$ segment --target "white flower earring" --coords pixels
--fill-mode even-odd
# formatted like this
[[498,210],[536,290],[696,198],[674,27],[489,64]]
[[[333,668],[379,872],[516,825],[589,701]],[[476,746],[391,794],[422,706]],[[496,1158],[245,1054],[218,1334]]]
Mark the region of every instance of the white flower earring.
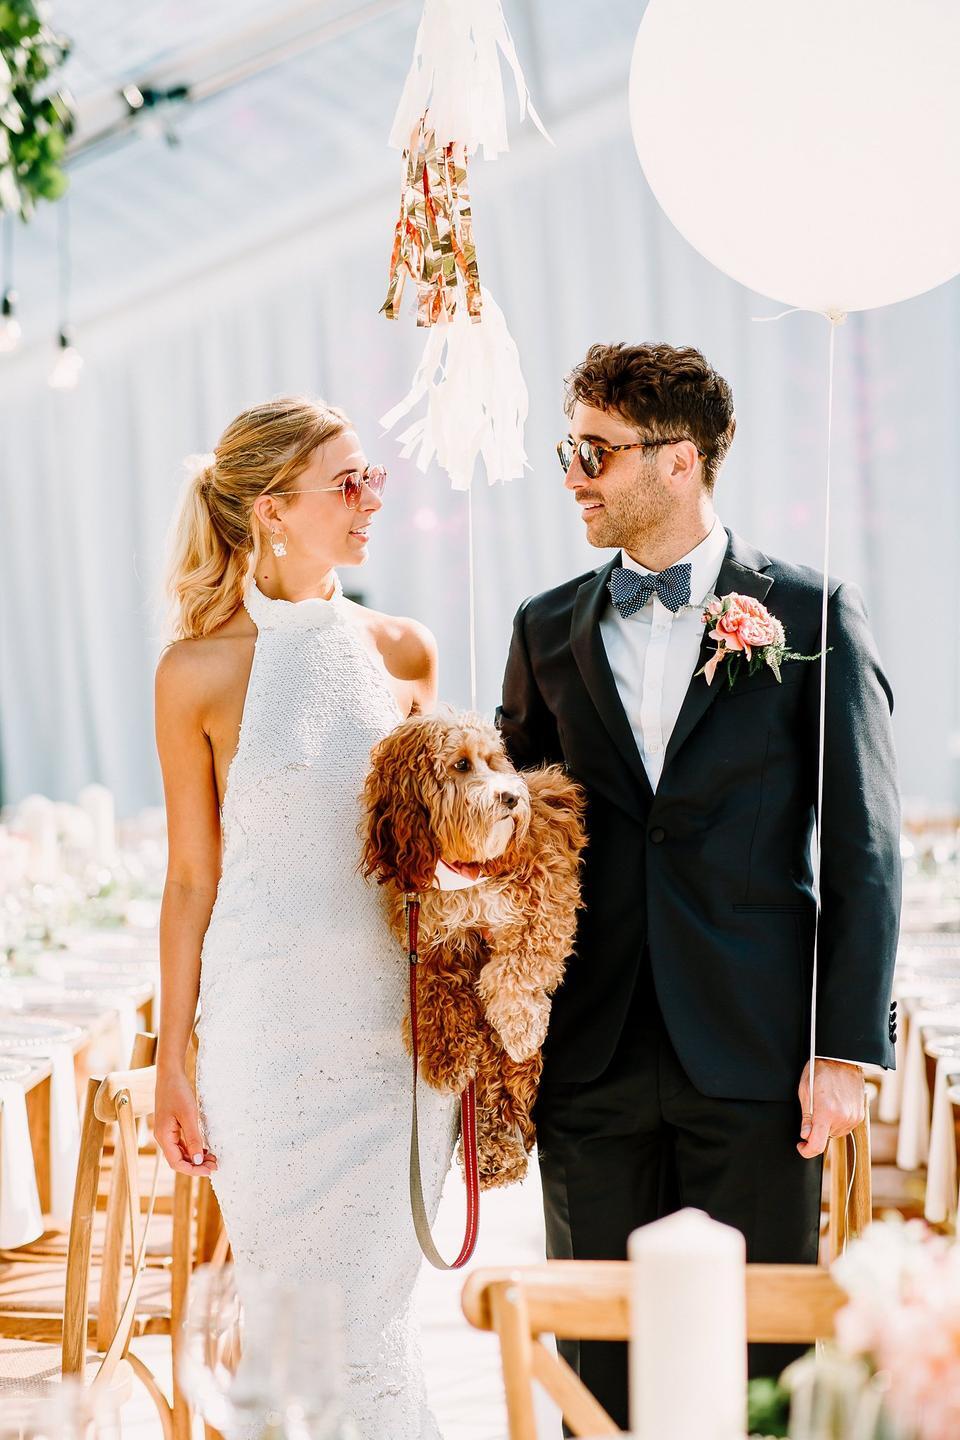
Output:
[[276,558],[283,558],[287,553],[285,533],[280,529],[279,533],[277,527],[271,527],[271,547]]

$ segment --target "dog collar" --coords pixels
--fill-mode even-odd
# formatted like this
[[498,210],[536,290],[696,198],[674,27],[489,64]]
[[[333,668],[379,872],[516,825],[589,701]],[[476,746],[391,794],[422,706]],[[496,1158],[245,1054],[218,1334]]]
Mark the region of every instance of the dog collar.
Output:
[[473,879],[462,875],[440,859],[437,864],[434,880],[434,886],[442,891],[449,891],[462,890],[475,887],[484,881],[487,877],[482,874]]

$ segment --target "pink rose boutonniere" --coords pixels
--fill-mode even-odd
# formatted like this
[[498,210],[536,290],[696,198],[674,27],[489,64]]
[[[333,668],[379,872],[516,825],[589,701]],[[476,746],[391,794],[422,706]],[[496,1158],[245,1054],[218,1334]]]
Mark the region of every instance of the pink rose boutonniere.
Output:
[[703,674],[708,684],[712,683],[718,667],[724,661],[728,684],[732,689],[745,657],[750,675],[767,665],[780,682],[780,666],[787,660],[817,660],[819,656],[804,656],[788,648],[782,623],[753,597],[731,592],[723,597],[709,596],[706,601],[703,616],[704,625],[711,626],[708,637],[717,642],[717,649],[699,673]]

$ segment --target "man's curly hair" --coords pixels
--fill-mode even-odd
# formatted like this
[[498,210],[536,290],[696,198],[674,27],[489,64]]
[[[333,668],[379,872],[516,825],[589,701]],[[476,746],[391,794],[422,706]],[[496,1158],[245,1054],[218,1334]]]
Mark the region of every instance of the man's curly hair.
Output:
[[732,441],[736,425],[731,388],[696,348],[654,344],[628,345],[621,343],[592,345],[584,358],[566,377],[565,413],[570,417],[577,402],[617,415],[647,438],[689,437],[704,456],[703,482],[710,492]]

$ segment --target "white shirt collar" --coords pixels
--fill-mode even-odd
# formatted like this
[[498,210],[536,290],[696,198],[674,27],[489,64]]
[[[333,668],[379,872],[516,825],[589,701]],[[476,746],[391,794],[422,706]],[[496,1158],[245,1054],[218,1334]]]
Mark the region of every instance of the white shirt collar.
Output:
[[[708,596],[715,593],[715,588],[727,549],[728,535],[719,518],[715,517],[712,529],[700,543],[675,563],[691,563],[691,605],[699,609]],[[654,573],[633,559],[625,550],[621,552],[621,563],[623,567],[645,575]]]

